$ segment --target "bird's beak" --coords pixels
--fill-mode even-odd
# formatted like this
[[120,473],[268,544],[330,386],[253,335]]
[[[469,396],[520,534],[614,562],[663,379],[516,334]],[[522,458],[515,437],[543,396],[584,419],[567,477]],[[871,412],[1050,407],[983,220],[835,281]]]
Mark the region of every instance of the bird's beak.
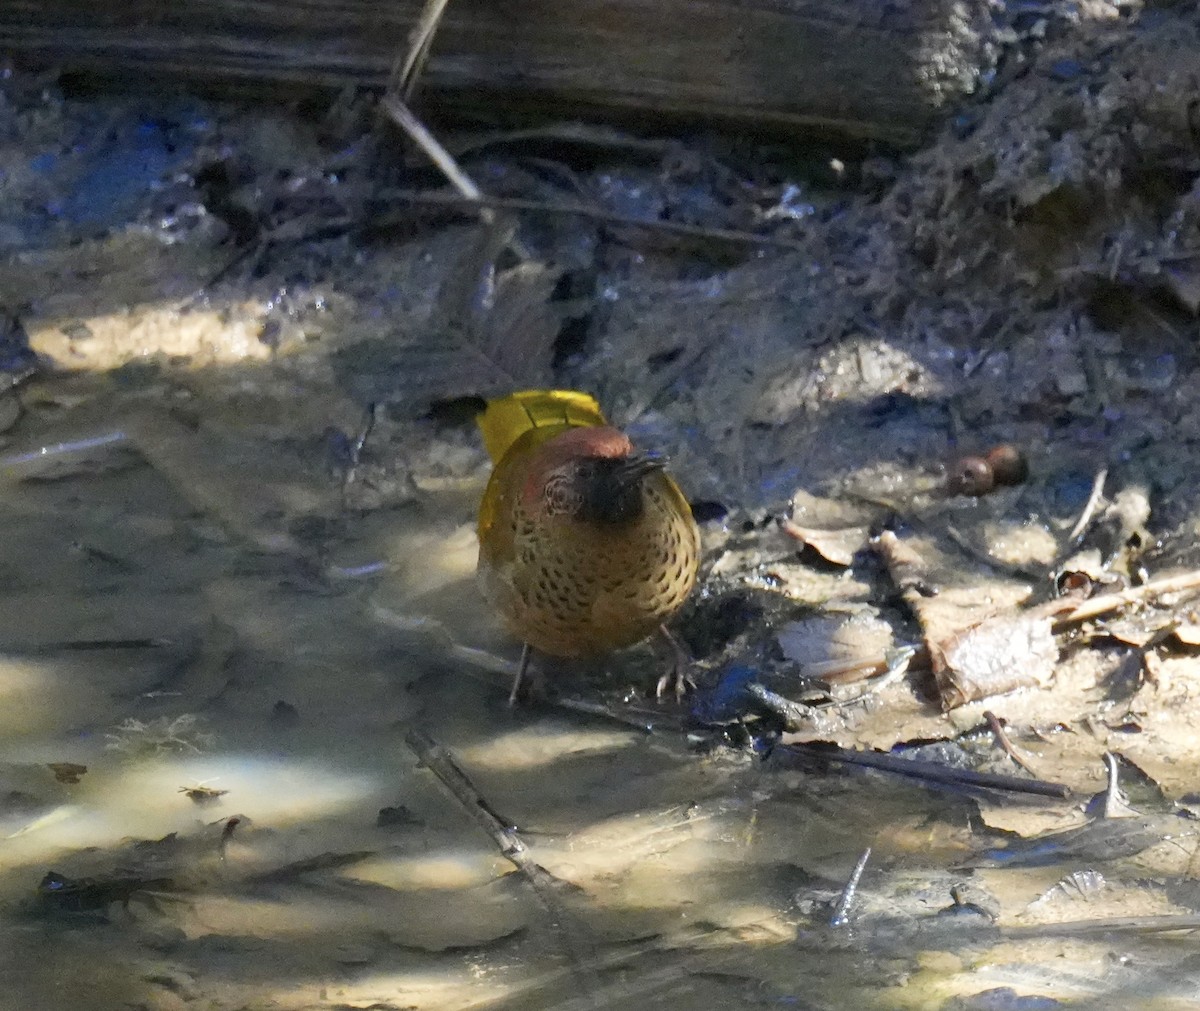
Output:
[[638,452],[634,452],[620,461],[613,471],[612,476],[619,486],[632,487],[649,474],[664,470],[667,462],[665,457]]

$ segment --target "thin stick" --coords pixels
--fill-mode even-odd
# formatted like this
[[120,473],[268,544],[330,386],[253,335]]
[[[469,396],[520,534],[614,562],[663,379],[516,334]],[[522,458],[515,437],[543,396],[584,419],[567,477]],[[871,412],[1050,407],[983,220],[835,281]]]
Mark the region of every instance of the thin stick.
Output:
[[1036,778],[1038,778],[1038,773],[1019,753],[1009,738],[999,719],[991,710],[987,710],[983,714],[999,746],[1018,766]]
[[[1135,817],[1139,814],[1130,805],[1120,789],[1119,776],[1119,763],[1116,755],[1106,751],[1103,758],[1107,773],[1107,783],[1100,806],[1100,816],[1106,819]],[[1090,814],[1095,799],[1088,805]]]
[[523,643],[521,655],[517,671],[512,684],[508,699],[508,704],[510,708],[516,705],[520,688],[528,669],[532,649],[528,643]]
[[525,847],[516,830],[497,814],[454,761],[447,750],[422,731],[414,729],[406,733],[406,743],[425,767],[429,769],[461,806],[494,841],[502,855],[523,869],[526,861],[523,857]]
[[665,722],[667,729],[675,731],[683,729],[680,719],[658,714],[648,714],[640,710],[625,712],[613,708],[603,703],[574,697],[557,697],[552,700],[555,707],[564,710],[610,720],[624,727],[651,734]]
[[466,813],[492,838],[502,855],[516,866],[528,882],[586,994],[595,994],[600,987],[595,970],[590,968],[595,956],[594,946],[582,938],[554,891],[563,883],[531,858],[516,829],[499,816],[443,746],[419,729],[412,729],[405,736],[406,745],[449,792]]
[[1068,546],[1073,546],[1084,533],[1091,522],[1095,512],[1102,497],[1109,470],[1105,467],[1100,469],[1095,475],[1089,497],[1079,518],[1068,536],[1067,541]]
[[834,908],[833,914],[830,920],[830,926],[835,928],[845,926],[849,919],[849,909],[856,895],[858,886],[872,851],[871,847],[867,847],[861,855],[844,887]]
[[1200,929],[1200,914],[1185,914],[1173,915],[1156,915],[1121,917],[1006,927],[1001,931],[1001,936],[1012,939],[1067,936],[1090,936],[1114,933],[1152,933]]
[[[481,203],[483,194],[476,184],[459,166],[453,157],[397,95],[388,93],[380,99],[381,106],[388,115],[431,160],[463,198],[477,204]],[[481,206],[479,213],[482,220],[490,225],[494,220],[494,215],[487,206]]]
[[1200,570],[1194,570],[1180,575],[1153,580],[1138,587],[1134,587],[1115,593],[1098,596],[1085,600],[1072,610],[1057,618],[1054,627],[1056,631],[1072,624],[1093,618],[1143,600],[1173,593],[1200,590]]
[[380,194],[380,198],[409,204],[460,207],[475,203],[497,209],[576,215],[609,224],[638,228],[669,234],[747,245],[759,245],[798,251],[809,248],[804,242],[759,234],[737,229],[713,228],[677,222],[641,218],[619,214],[589,204],[557,201],[547,202],[523,198],[480,196],[474,198],[441,192],[398,189],[385,189]]
[[22,467],[59,456],[80,452],[85,452],[101,447],[129,440],[128,432],[121,430],[115,430],[91,437],[42,446],[35,450],[12,454],[0,457],[0,476],[8,476],[10,470],[14,476],[20,476]]
[[343,509],[348,506],[348,498],[350,486],[356,481],[363,450],[375,426],[378,415],[378,404],[370,403],[365,409],[364,418],[357,435],[349,447],[349,464],[344,473],[341,484],[342,501]]
[[[489,226],[496,226],[496,216],[476,184],[457,163],[453,157],[398,96],[388,93],[380,99],[381,105],[390,118],[421,148],[465,200],[477,206],[479,220]],[[519,260],[528,261],[535,259],[531,251],[516,237],[508,239],[507,247]]]
[[397,93],[405,104],[411,100],[417,82],[423,70],[448,0],[427,0],[409,37],[409,46],[405,56],[394,64],[387,85],[388,91]]
[[830,761],[873,768],[929,782],[978,788],[994,789],[1064,799],[1070,796],[1071,791],[1067,785],[1048,781],[952,768],[936,763],[905,758],[883,753],[845,749],[826,745],[791,744],[780,746],[798,755],[808,755]]

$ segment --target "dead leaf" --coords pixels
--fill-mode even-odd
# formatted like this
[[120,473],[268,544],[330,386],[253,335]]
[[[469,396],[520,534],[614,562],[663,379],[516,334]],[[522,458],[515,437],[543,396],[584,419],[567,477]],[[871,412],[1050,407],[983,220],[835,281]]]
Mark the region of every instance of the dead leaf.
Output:
[[801,526],[789,520],[783,520],[779,523],[784,532],[801,543],[811,548],[832,564],[848,567],[852,564],[855,554],[867,546],[869,535],[866,527],[851,527],[839,529],[823,530]]
[[866,611],[849,615],[823,614],[788,623],[778,631],[777,639],[786,658],[800,664],[804,676],[829,681],[846,681],[869,676],[888,667],[888,653],[895,645],[891,626],[873,613]]
[[217,789],[201,785],[186,787],[180,787],[179,792],[184,794],[198,806],[206,806],[214,803],[229,792],[229,790]]
[[87,766],[68,762],[61,762],[57,763],[48,763],[47,766],[53,773],[57,782],[68,785],[74,785],[79,783],[81,778],[88,770]]
[[1174,636],[1182,645],[1194,647],[1200,645],[1200,624],[1188,622],[1179,624],[1174,630]]
[[1187,309],[1194,315],[1200,314],[1200,263],[1195,259],[1187,259],[1164,264],[1162,276],[1166,283],[1167,287],[1181,305]]
[[1044,614],[1033,613],[1013,616],[1003,615],[987,619],[941,642],[930,644],[931,660],[944,710],[952,709],[965,703],[1027,687],[1043,687],[1051,681],[1058,658],[1058,647],[1051,630],[1051,618]]

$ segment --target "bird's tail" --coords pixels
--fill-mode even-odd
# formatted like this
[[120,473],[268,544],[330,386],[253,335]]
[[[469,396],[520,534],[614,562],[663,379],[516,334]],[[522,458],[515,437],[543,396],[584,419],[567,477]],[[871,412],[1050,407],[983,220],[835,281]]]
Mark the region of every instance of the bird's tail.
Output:
[[487,450],[493,461],[499,461],[518,438],[531,429],[555,426],[570,428],[574,427],[599,426],[607,424],[596,400],[591,396],[582,392],[561,390],[529,390],[488,401],[485,411],[476,418]]

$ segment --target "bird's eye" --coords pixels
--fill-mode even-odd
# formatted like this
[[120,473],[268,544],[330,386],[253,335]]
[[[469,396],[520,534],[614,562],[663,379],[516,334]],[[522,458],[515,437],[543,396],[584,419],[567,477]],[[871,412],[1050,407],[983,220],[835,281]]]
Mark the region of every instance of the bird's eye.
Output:
[[560,515],[577,513],[580,507],[580,497],[565,475],[558,474],[550,477],[545,486],[543,496],[543,506],[547,515]]

